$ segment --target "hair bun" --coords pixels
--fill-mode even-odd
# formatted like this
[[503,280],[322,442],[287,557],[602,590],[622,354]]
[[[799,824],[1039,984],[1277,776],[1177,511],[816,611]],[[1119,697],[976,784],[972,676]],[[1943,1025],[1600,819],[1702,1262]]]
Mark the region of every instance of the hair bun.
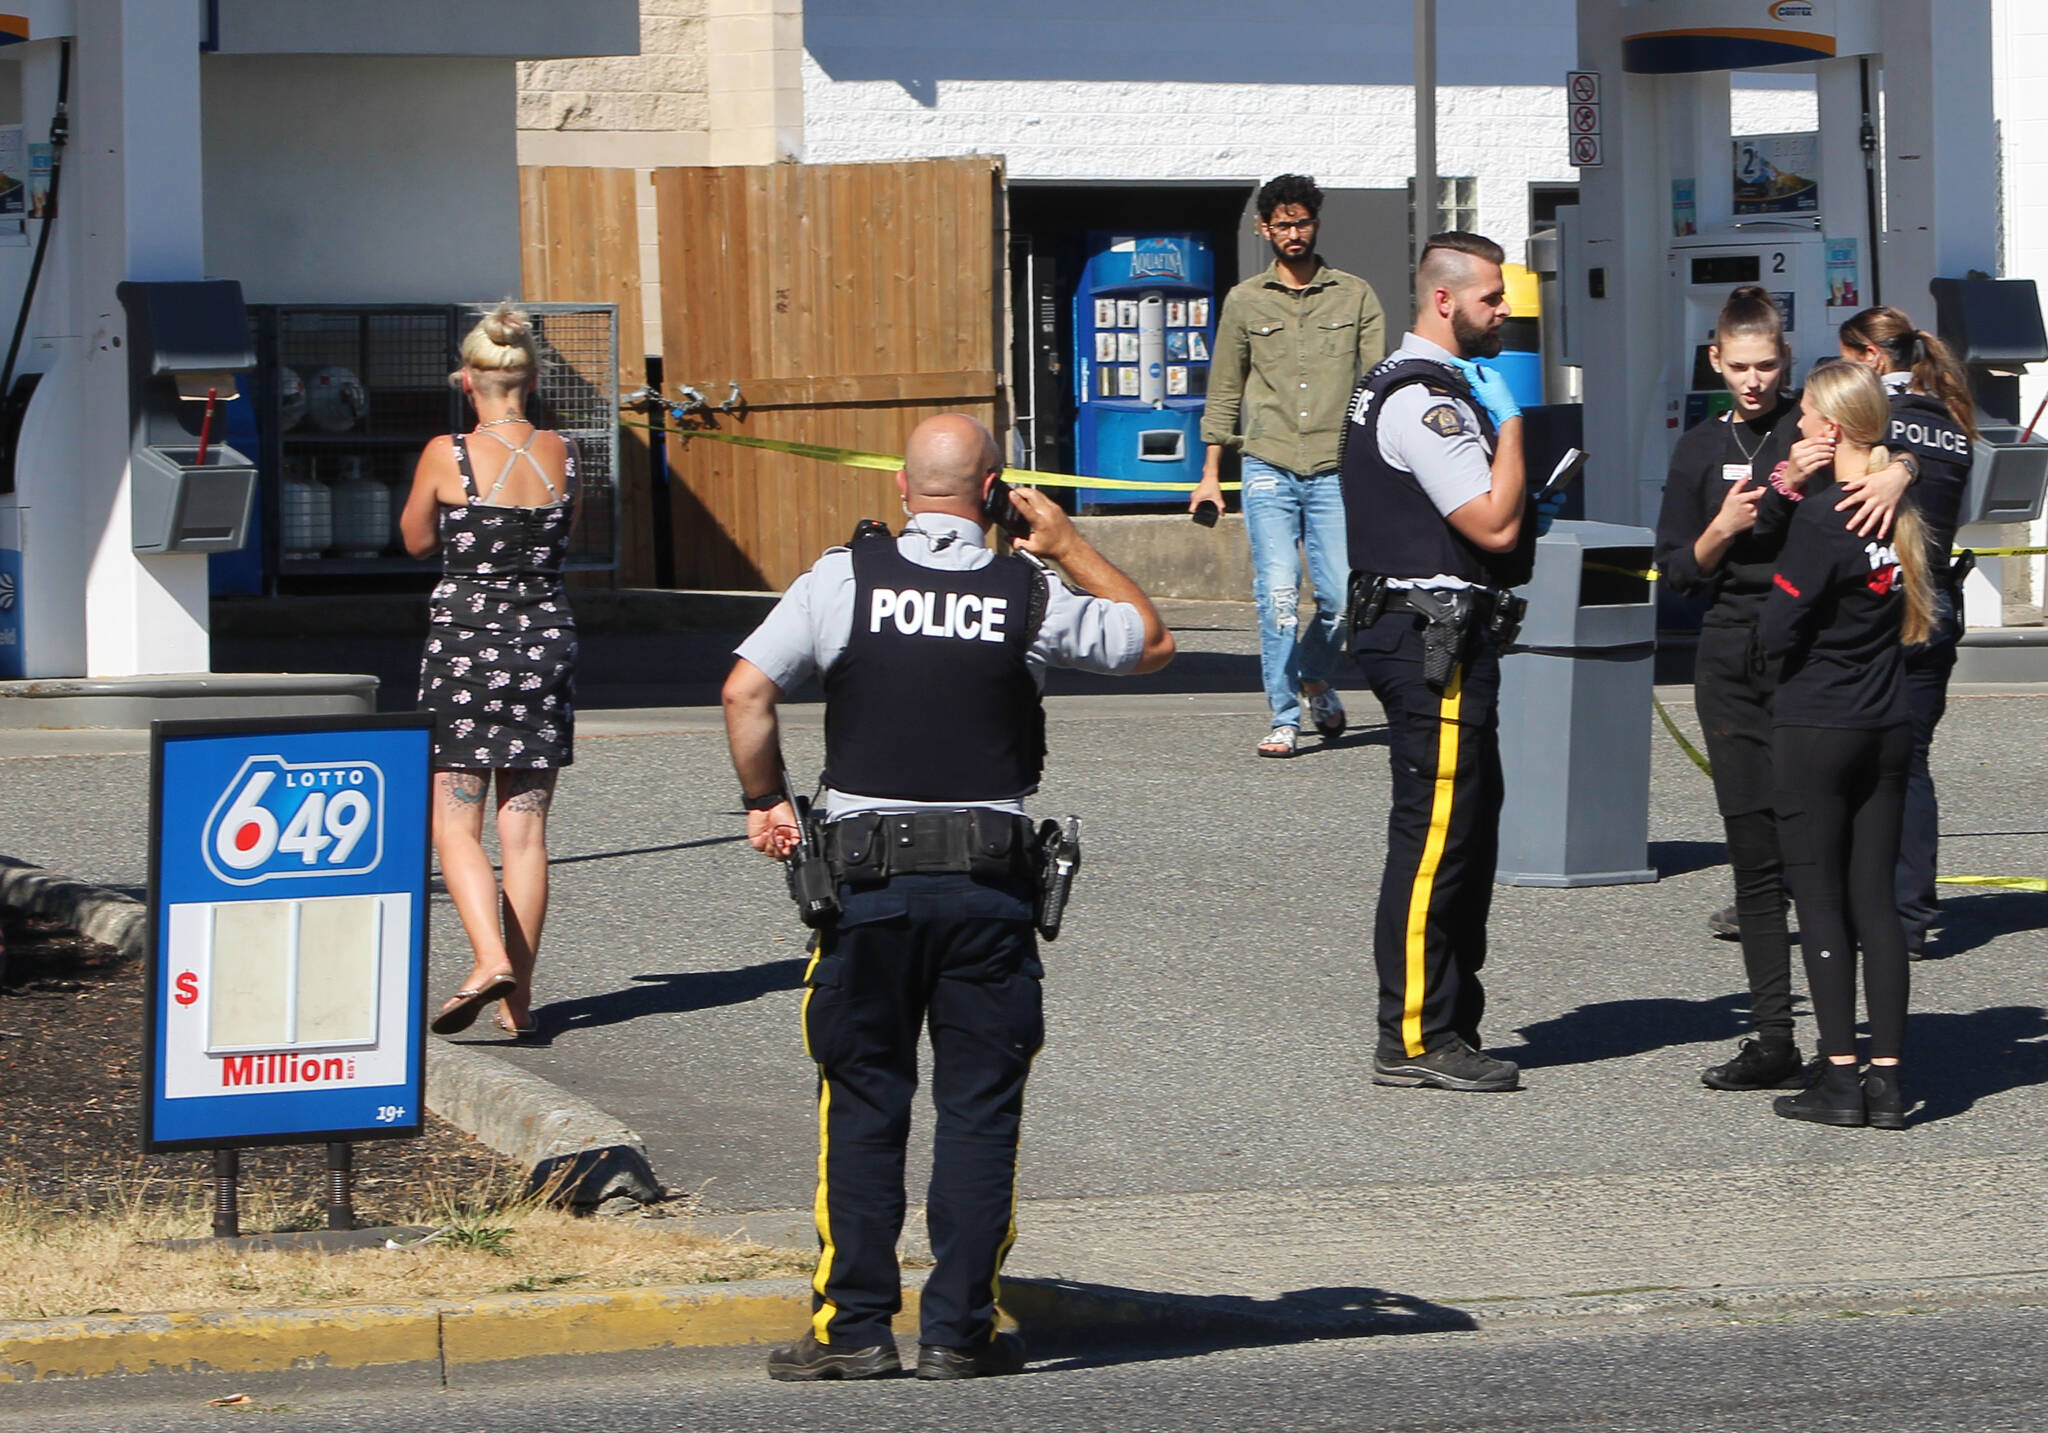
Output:
[[518,346],[527,338],[532,329],[531,319],[523,312],[510,306],[509,302],[501,302],[499,306],[483,318],[481,325],[486,337],[500,346]]
[[1773,303],[1769,291],[1759,284],[1746,284],[1734,288],[1729,295],[1727,303],[1760,301],[1766,303]]

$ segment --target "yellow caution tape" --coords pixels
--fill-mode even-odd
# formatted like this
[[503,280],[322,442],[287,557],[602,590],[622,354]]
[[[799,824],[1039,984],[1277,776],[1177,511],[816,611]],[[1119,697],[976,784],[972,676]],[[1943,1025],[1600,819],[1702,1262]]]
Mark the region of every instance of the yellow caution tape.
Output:
[[[902,457],[839,447],[697,429],[667,427],[657,430],[650,424],[621,418],[622,426],[639,427],[687,440],[705,439],[847,466],[897,472],[904,466]],[[1064,474],[1005,468],[1005,480],[1021,486],[1109,489],[1169,493],[1191,492],[1199,485],[1185,482],[1153,482]],[[1240,489],[1241,483],[1231,482],[1219,485],[1226,491]]]
[[1583,570],[1596,571],[1648,581],[1656,581],[1660,575],[1657,569],[1633,569],[1601,563],[1586,562],[1582,564]]
[[1954,885],[1992,887],[2042,893],[2048,893],[2048,879],[2034,878],[1975,875],[1937,876],[1938,883]]
[[1683,734],[1660,700],[1653,695],[1653,706],[1666,729],[1684,752],[1699,769],[1711,778],[1712,770],[1709,760]]
[[1965,551],[1969,551],[1981,557],[1990,556],[2015,556],[2048,554],[2048,547],[2036,546],[2018,546],[2016,547],[1977,547],[1952,549],[1952,555],[1959,555]]

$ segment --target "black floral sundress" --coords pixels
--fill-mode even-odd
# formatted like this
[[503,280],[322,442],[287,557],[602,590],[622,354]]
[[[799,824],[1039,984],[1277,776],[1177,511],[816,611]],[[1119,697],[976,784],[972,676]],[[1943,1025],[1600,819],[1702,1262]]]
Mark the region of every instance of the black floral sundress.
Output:
[[[444,575],[430,596],[430,627],[421,666],[420,707],[434,715],[433,766],[443,769],[553,769],[573,762],[574,698],[577,632],[562,579],[578,492],[574,444],[569,444],[561,495],[553,504],[529,507],[499,505],[480,498],[465,434],[452,438],[468,501],[438,514]],[[505,445],[513,453],[505,469],[531,453]]]

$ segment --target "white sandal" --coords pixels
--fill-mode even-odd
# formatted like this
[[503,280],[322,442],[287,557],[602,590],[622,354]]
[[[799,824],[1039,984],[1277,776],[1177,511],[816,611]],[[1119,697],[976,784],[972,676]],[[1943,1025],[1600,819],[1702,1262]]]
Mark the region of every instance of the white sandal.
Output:
[[1279,723],[1274,725],[1267,735],[1257,746],[1257,753],[1263,757],[1285,758],[1295,756],[1299,732],[1298,727],[1292,724]]

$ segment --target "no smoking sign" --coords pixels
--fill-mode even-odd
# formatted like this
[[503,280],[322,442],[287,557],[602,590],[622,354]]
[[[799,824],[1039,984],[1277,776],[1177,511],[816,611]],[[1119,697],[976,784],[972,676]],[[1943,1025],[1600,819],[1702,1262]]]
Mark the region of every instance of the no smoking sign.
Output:
[[1573,104],[1598,104],[1600,100],[1600,77],[1597,72],[1568,72],[1568,91]]

